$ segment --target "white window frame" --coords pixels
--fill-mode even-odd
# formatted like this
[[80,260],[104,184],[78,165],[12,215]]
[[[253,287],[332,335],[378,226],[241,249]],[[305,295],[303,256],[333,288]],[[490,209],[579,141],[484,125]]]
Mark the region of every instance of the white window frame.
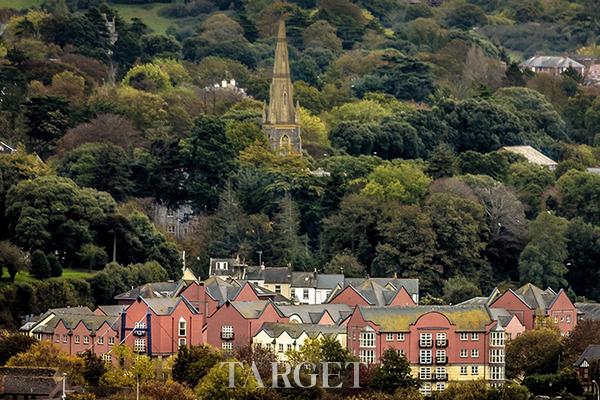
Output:
[[179,337],[178,340],[178,347],[181,346],[186,346],[187,344],[187,338],[185,337]]
[[278,351],[279,353],[283,353],[284,351],[284,344],[280,343],[278,345]]
[[440,380],[445,378],[447,373],[446,367],[441,366],[437,366],[439,367],[436,367],[435,374],[437,380]]
[[400,341],[405,341],[405,333],[397,333],[397,340]]
[[431,383],[429,382],[424,382],[419,389],[420,393],[424,396],[426,397],[431,396],[432,390]]
[[461,349],[459,355],[460,358],[467,358],[468,356],[468,349]]
[[373,364],[375,361],[375,350],[367,349],[361,349],[359,352],[359,361],[362,363],[369,364]]
[[433,344],[433,337],[432,333],[420,333],[419,342],[420,347],[431,347]]
[[432,364],[432,350],[428,349],[421,349],[419,355],[419,363],[422,364]]
[[366,330],[368,331],[361,331],[360,334],[359,343],[359,347],[364,348],[375,348],[376,346],[376,336],[374,331],[370,331]]
[[228,262],[226,261],[216,261],[215,264],[215,268],[218,270],[228,270]]
[[498,364],[505,363],[505,354],[504,349],[498,348],[493,348],[495,349],[490,349],[490,363]]
[[431,380],[432,376],[431,369],[431,367],[420,367],[419,370],[419,379],[422,380]]
[[83,337],[83,344],[87,344],[86,345],[90,343],[90,337],[86,335],[84,336]]
[[104,344],[104,336],[99,336],[97,340],[97,344],[102,345]]
[[187,336],[187,324],[186,320],[182,317],[179,319],[178,326],[178,336]]
[[115,343],[115,337],[111,336],[109,338],[108,344],[110,345],[114,345]]
[[142,321],[137,321],[139,322],[135,322],[134,327],[135,330],[145,330],[146,328],[146,323]]
[[505,333],[502,331],[492,331],[490,334],[490,345],[494,347],[503,347],[505,343]]
[[221,349],[224,353],[229,354],[231,354],[233,351],[233,342],[222,342]]
[[233,339],[234,337],[234,330],[233,326],[229,325],[223,325],[221,329],[221,334],[223,339]]
[[468,339],[468,333],[464,332],[461,332],[459,335],[460,341],[467,341]]
[[471,335],[471,340],[474,341],[478,341],[479,339],[479,333],[473,332]]
[[104,353],[101,358],[103,362],[108,364],[112,362],[112,357],[111,353]]
[[386,341],[389,342],[393,341],[394,339],[394,334],[392,333],[386,333]]
[[472,367],[471,365],[471,375],[479,375],[479,367],[477,365],[473,365]]
[[68,341],[68,337],[65,333],[63,336],[62,334],[62,341],[63,343],[67,343]]
[[436,345],[439,346],[443,346],[447,345],[447,336],[445,332],[440,332],[436,333]]
[[471,352],[471,358],[478,358],[479,356],[479,350],[477,349],[472,349]]
[[80,342],[80,337],[79,335],[75,335],[74,338],[74,342],[75,344],[79,344]]
[[436,363],[440,363],[448,361],[447,360],[446,350],[442,349],[436,349]]
[[310,297],[310,290],[306,288],[304,290],[303,288],[302,295],[303,299],[309,299]]
[[468,367],[466,366],[460,366],[460,375],[464,375],[463,376],[468,374]]
[[146,352],[146,339],[144,338],[136,338],[134,342],[134,351],[138,353],[142,353]]
[[436,391],[444,391],[446,389],[446,385],[445,382],[437,382],[436,385]]

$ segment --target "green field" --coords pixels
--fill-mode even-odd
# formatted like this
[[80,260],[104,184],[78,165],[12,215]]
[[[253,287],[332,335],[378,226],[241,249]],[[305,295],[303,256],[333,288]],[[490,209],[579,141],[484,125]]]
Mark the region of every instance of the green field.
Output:
[[[89,272],[84,270],[68,269],[64,269],[63,272],[62,278],[85,279],[93,276],[96,272]],[[19,271],[16,277],[15,282],[36,282],[40,280],[38,280],[30,275],[28,271]],[[2,277],[0,280],[0,284],[9,283],[9,276],[6,270],[4,268]]]
[[[167,4],[164,3],[151,3],[140,5],[118,4],[111,4],[111,7],[115,8],[124,19],[129,20],[132,18],[136,17],[140,19],[147,25],[157,33],[164,34],[166,30],[174,21],[173,19],[165,18],[158,14],[159,10]],[[8,8],[22,9],[38,5],[40,5],[44,0],[0,0],[0,8],[10,7]]]

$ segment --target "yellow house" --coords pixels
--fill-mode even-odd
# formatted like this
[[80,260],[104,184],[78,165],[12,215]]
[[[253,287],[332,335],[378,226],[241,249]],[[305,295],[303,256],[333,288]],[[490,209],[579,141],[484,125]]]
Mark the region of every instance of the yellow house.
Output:
[[264,348],[271,350],[276,354],[279,361],[286,361],[287,357],[286,353],[291,350],[300,350],[308,338],[315,339],[321,339],[327,337],[331,337],[338,341],[344,349],[346,348],[347,338],[346,328],[344,326],[328,325],[328,326],[312,324],[280,323],[272,323],[266,322],[253,338],[253,343]]

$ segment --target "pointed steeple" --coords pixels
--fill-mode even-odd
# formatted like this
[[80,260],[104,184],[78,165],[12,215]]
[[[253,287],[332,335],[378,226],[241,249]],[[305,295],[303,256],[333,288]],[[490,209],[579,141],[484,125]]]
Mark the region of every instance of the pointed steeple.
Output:
[[278,30],[272,81],[270,89],[270,99],[266,122],[269,124],[292,124],[296,122],[295,113],[295,109],[293,99],[293,88],[290,71],[285,22],[282,17],[279,21]]

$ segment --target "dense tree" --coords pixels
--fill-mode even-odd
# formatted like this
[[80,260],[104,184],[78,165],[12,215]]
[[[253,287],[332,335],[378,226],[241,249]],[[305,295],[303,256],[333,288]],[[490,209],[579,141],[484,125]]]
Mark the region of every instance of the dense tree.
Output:
[[449,12],[446,17],[446,23],[451,26],[463,29],[469,29],[475,26],[485,25],[487,21],[487,16],[480,7],[472,4],[466,4],[457,6],[451,10]]
[[365,267],[359,263],[359,261],[352,254],[347,251],[345,251],[335,255],[325,266],[323,273],[334,274],[343,274],[347,277],[363,277],[365,272]]
[[30,347],[37,343],[36,339],[30,336],[15,333],[11,334],[7,332],[2,332],[0,335],[0,366],[4,366],[10,358],[20,353],[28,351]]
[[397,200],[405,204],[416,204],[422,201],[425,196],[428,186],[431,180],[422,170],[422,168],[416,164],[408,162],[399,162],[397,163],[389,163],[383,164],[375,168],[366,178],[364,187],[361,192],[363,195],[376,197],[388,200]]
[[46,279],[51,276],[51,269],[47,259],[42,250],[36,250],[32,253],[31,258],[30,271],[31,275],[40,280]]
[[588,297],[594,299],[600,299],[600,291],[597,289],[600,282],[600,269],[598,268],[597,261],[600,257],[600,228],[584,222],[581,218],[576,218],[570,221],[566,231],[567,253],[566,265],[568,268],[566,278],[572,288],[578,295]]
[[221,355],[208,346],[192,346],[189,348],[186,346],[181,346],[178,351],[173,364],[173,380],[184,383],[191,387],[195,387],[204,377],[221,359]]
[[57,140],[63,136],[71,125],[70,113],[67,101],[61,98],[48,96],[30,98],[26,105],[26,113],[25,113],[28,144],[29,150],[36,152],[41,158],[46,158],[53,152]]
[[388,349],[381,355],[381,363],[375,372],[371,382],[372,387],[383,392],[394,393],[396,389],[400,388],[415,387],[418,385],[416,379],[412,377],[409,363],[405,356],[400,354],[396,349]]
[[4,268],[7,270],[10,280],[14,282],[16,275],[18,271],[25,270],[28,265],[25,253],[18,248],[18,247],[7,241],[0,241],[0,278],[3,274]]
[[559,212],[567,218],[582,217],[585,221],[596,225],[600,225],[600,202],[597,201],[600,195],[600,176],[596,174],[575,170],[568,172],[559,179],[556,184],[560,194]]
[[429,157],[426,172],[434,179],[449,177],[453,176],[456,172],[456,156],[451,147],[446,144],[437,145]]
[[[256,396],[258,391],[258,385],[252,371],[248,365],[234,364],[234,381],[241,383],[232,388],[229,387],[229,368],[224,368],[220,365],[216,365],[211,368],[195,388],[196,398],[200,400],[205,400],[221,398],[225,398],[235,400],[242,400],[252,396]],[[244,381],[244,385],[240,384]]]
[[458,276],[447,279],[444,283],[443,290],[443,299],[449,304],[456,304],[474,297],[481,296],[482,292],[477,283],[474,282],[462,276]]
[[106,370],[106,363],[100,357],[90,350],[88,350],[79,355],[83,360],[83,369],[82,374],[87,384],[91,386],[98,386],[99,383],[102,376]]
[[536,216],[540,210],[542,202],[542,196],[548,187],[554,184],[555,179],[553,174],[549,169],[526,162],[518,162],[510,165],[507,180],[510,185],[515,188],[516,194],[525,206],[526,216],[531,217]]
[[508,343],[506,350],[506,374],[507,378],[513,378],[518,376],[535,374],[540,373],[551,373],[556,371],[559,365],[559,359],[562,348],[560,335],[558,331],[550,328],[541,328],[528,331]]
[[298,208],[290,195],[287,191],[279,204],[279,212],[275,215],[273,223],[273,237],[272,241],[273,263],[276,265],[284,265],[291,264],[295,269],[302,270],[306,270],[310,266],[311,260],[306,237],[300,235],[300,217]]

